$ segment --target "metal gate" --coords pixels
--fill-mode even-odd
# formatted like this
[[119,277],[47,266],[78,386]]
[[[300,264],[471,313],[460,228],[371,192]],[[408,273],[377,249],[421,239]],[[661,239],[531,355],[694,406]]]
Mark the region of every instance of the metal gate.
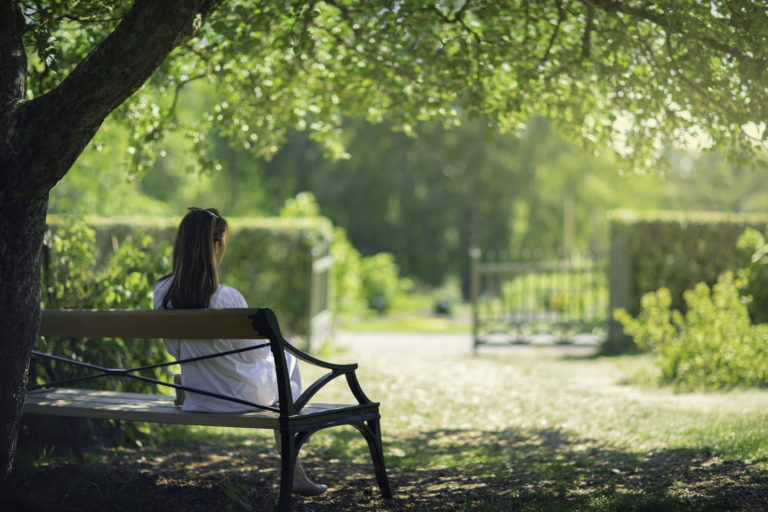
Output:
[[529,251],[512,260],[501,254],[490,252],[484,254],[477,248],[471,251],[471,295],[473,311],[473,330],[474,346],[509,344],[598,344],[604,340],[607,327],[608,293],[604,259],[601,254],[579,255],[546,254],[542,251]]

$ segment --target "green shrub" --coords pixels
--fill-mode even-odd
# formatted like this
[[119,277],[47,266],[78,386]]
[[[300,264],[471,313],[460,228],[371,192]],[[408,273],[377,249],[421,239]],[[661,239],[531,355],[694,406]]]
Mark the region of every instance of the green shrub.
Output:
[[[232,234],[221,270],[222,282],[241,291],[250,307],[268,306],[274,309],[286,333],[293,337],[305,335],[308,331],[309,285],[309,266],[313,250],[329,246],[333,236],[332,225],[325,218],[229,218]],[[155,252],[170,251],[180,219],[139,217],[121,218],[85,217],[82,222],[94,232],[94,244],[90,251],[93,260],[78,262],[70,272],[77,273],[78,269],[104,268],[112,254],[128,240],[128,248],[135,243],[136,232],[140,231],[150,238],[148,244]],[[71,223],[67,217],[49,216],[48,225],[51,234],[65,241],[70,235],[63,236],[63,230]],[[83,307],[92,295],[90,291],[69,290],[66,295],[71,307]],[[59,286],[68,279],[64,274],[50,279],[50,286]],[[169,260],[157,275],[170,274],[171,266]],[[125,292],[138,293],[126,287]],[[142,307],[151,307],[151,302]]]
[[332,227],[328,219],[298,218],[248,219],[232,218],[232,234],[221,269],[222,281],[242,292],[249,306],[254,307],[268,306],[275,310],[282,326],[288,335],[293,337],[306,335],[309,331],[308,320],[309,304],[310,268],[313,250],[327,251],[333,236]]
[[[399,270],[391,253],[380,253],[364,258],[349,241],[345,229],[337,227],[334,231],[330,252],[334,259],[331,279],[333,286],[333,308],[336,313],[355,312],[366,307],[382,312],[390,308],[398,295],[410,287],[410,281],[399,277]],[[320,208],[312,192],[301,192],[294,198],[288,198],[280,212],[280,218],[305,219],[318,219],[328,222],[327,218],[320,216]]]
[[717,389],[737,386],[765,386],[768,382],[768,326],[751,324],[747,308],[747,301],[740,292],[746,284],[744,280],[734,278],[730,271],[720,276],[716,284],[711,289],[704,282],[683,293],[687,308],[685,314],[672,308],[672,298],[668,289],[664,288],[644,295],[638,318],[633,318],[623,309],[615,312],[615,317],[640,347],[653,352],[663,382],[673,384],[685,389]]
[[768,323],[768,244],[764,235],[752,228],[747,228],[737,242],[737,246],[741,252],[741,256],[744,262],[744,266],[739,272],[739,276],[747,281],[743,292],[751,298],[748,306],[751,319],[753,323]]
[[395,298],[409,287],[409,281],[399,279],[399,270],[392,253],[379,253],[362,259],[360,267],[362,290],[363,297],[370,308],[380,312],[383,312],[390,308]]
[[[46,233],[41,284],[44,308],[145,309],[152,307],[152,295],[156,281],[168,268],[170,257],[170,246],[156,246],[152,237],[138,231],[114,247],[114,251],[105,258],[103,265],[96,266],[96,232],[86,225],[82,219],[74,219]],[[130,368],[171,360],[160,340],[131,340],[115,339],[106,344],[101,340],[78,339],[56,340],[41,338],[35,346],[36,350],[65,356],[109,368]],[[108,379],[93,384],[97,387],[146,392],[154,392],[156,388],[155,384],[126,379]],[[46,372],[64,378],[93,373],[71,365],[50,362],[45,364]],[[169,367],[145,372],[143,376],[167,379],[172,372]],[[33,366],[30,381],[34,383],[43,371],[43,366]]]
[[362,257],[349,241],[345,229],[336,226],[334,233],[334,238],[330,249],[333,260],[332,274],[334,311],[338,313],[357,312],[365,307],[362,297],[362,287],[360,278]]

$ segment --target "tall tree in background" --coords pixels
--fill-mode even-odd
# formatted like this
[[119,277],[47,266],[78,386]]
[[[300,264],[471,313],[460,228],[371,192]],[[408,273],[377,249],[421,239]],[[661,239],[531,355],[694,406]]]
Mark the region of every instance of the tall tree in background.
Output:
[[271,161],[262,166],[262,186],[278,204],[301,191],[311,191],[317,198],[323,214],[346,230],[353,245],[365,255],[384,251],[393,253],[403,273],[429,285],[440,285],[447,275],[463,276],[465,265],[468,273],[468,249],[471,244],[494,250],[507,250],[509,242],[509,220],[514,199],[525,192],[529,170],[520,157],[519,141],[514,136],[500,136],[485,141],[484,127],[475,123],[450,130],[419,124],[415,128],[416,138],[395,132],[385,123],[373,125],[356,119],[345,121],[345,129],[351,133],[347,145],[353,149],[349,159],[333,162],[324,158],[320,149],[302,134],[292,135]]
[[[660,0],[640,3],[616,0],[549,1],[477,0],[454,1],[388,0],[229,1],[217,11],[219,0],[71,0],[0,0],[0,352],[0,464],[5,477],[11,468],[30,352],[35,339],[40,311],[39,260],[48,192],[66,173],[112,111],[131,127],[135,161],[139,170],[152,160],[152,145],[166,130],[185,129],[204,151],[206,132],[213,129],[234,142],[268,155],[277,151],[288,128],[308,129],[329,155],[342,155],[341,119],[344,114],[364,115],[375,122],[386,117],[407,134],[418,120],[456,124],[462,116],[479,117],[491,128],[516,130],[534,113],[556,119],[562,130],[581,140],[613,143],[640,162],[655,155],[662,140],[683,141],[692,127],[698,127],[734,158],[749,158],[764,133],[768,91],[766,83],[768,25],[765,4],[751,1]],[[196,78],[214,81],[221,98],[215,109],[193,126],[180,126],[174,115],[177,92]]]

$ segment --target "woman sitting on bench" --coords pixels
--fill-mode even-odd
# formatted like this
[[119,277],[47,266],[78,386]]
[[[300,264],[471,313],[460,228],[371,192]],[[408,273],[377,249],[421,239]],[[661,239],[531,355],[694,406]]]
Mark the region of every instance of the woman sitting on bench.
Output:
[[[173,253],[173,272],[159,281],[156,287],[153,302],[155,309],[246,308],[247,304],[242,294],[233,288],[219,284],[217,269],[224,255],[229,236],[229,225],[216,209],[190,208],[178,227]],[[181,385],[209,391],[267,406],[275,404],[278,398],[275,364],[269,346],[182,365]],[[196,357],[253,346],[254,340],[219,339],[211,341],[165,340],[166,349],[178,360]],[[187,393],[183,400],[182,410],[202,412],[241,412],[251,410],[248,406],[196,393]],[[300,463],[297,459],[294,474],[293,491],[306,496],[320,495],[327,486],[311,482]],[[285,353],[290,376],[292,394],[295,401],[301,393],[301,381],[297,360],[291,353]]]

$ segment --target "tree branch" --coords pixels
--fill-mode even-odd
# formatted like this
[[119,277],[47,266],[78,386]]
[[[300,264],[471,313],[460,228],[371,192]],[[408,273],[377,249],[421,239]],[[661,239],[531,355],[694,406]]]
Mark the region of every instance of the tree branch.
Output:
[[[619,12],[641,19],[648,21],[662,28],[666,31],[687,36],[691,36],[691,34],[680,28],[670,26],[668,18],[663,15],[638,5],[629,5],[620,1],[614,0],[580,0],[585,4],[607,12]],[[739,49],[722,42],[713,37],[708,36],[692,37],[692,39],[697,40],[702,44],[708,47],[732,56],[742,62],[747,62],[760,67],[764,68],[768,67],[768,59],[752,57]]]
[[557,23],[553,32],[551,36],[547,47],[541,59],[540,63],[545,63],[549,59],[549,55],[552,49],[557,37],[559,33],[559,30],[562,24],[566,19],[566,15],[565,11],[563,7],[562,0],[556,0],[556,4],[558,13],[558,18]]
[[0,0],[0,110],[4,109],[3,105],[10,101],[23,99],[26,93],[27,61],[22,39],[26,27],[22,13],[15,1],[9,0]]
[[581,60],[588,59],[590,54],[591,38],[591,33],[594,28],[594,15],[595,13],[594,6],[588,3],[588,9],[586,26],[584,32],[582,44]]
[[28,187],[31,197],[48,191],[66,173],[95,133],[107,115],[135,92],[152,74],[173,49],[192,37],[222,0],[137,0],[114,31],[83,60],[59,86],[27,104],[18,114],[17,124],[24,128],[14,143],[21,153],[18,160],[25,163],[17,171],[18,186]]

